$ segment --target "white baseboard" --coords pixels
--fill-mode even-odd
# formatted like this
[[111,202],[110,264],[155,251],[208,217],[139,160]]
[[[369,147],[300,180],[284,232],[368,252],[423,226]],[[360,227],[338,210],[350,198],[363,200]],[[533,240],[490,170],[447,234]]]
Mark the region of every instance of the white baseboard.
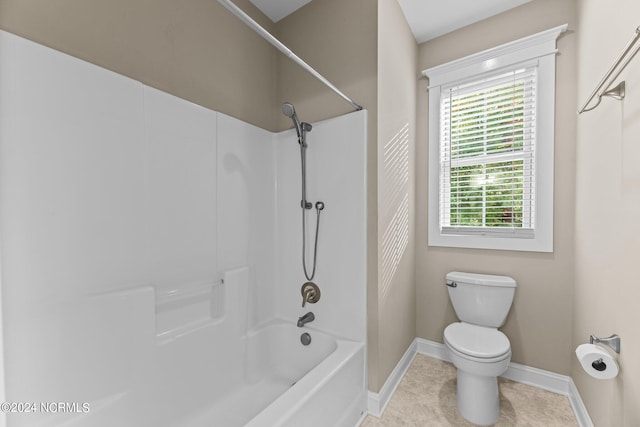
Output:
[[[580,427],[594,427],[592,422],[576,387],[571,377],[516,363],[511,362],[508,369],[502,377],[559,394],[567,396]],[[417,353],[450,362],[450,359],[443,344],[419,338],[416,338],[409,347],[388,378],[379,393],[369,392],[368,403],[369,413],[377,417],[381,416],[395,390],[414,357]]]
[[414,340],[402,357],[381,388],[379,393],[368,391],[368,413],[376,417],[380,417],[382,414],[393,394],[416,354],[417,346],[416,340]]
[[570,378],[568,397],[572,408],[576,417],[579,427],[595,427],[590,417],[578,391],[573,379]]
[[423,355],[429,356],[443,361],[452,362],[445,348],[444,344],[439,343],[424,339],[416,338],[415,340],[417,343],[417,352]]
[[501,377],[517,382],[532,386],[563,395],[568,396],[569,390],[569,383],[572,381],[570,377],[558,374],[548,371],[520,364],[511,362],[506,372]]

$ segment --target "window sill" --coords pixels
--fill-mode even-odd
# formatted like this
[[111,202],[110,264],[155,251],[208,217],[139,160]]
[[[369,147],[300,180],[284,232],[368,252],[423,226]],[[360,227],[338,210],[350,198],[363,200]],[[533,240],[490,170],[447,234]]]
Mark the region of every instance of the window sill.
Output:
[[539,235],[545,233],[538,233],[538,238],[534,235],[532,238],[511,236],[505,237],[492,236],[479,234],[475,235],[461,234],[445,234],[437,231],[434,233],[429,233],[428,246],[441,247],[453,247],[458,248],[481,249],[538,252],[553,253],[553,241],[548,239],[541,238]]

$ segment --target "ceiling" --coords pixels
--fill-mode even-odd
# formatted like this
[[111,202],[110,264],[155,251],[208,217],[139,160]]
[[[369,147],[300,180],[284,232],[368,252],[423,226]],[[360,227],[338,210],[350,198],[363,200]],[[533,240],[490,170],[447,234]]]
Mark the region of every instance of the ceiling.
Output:
[[495,15],[528,2],[529,0],[398,0],[410,27],[418,44]]
[[[532,0],[398,0],[404,14],[417,42],[421,43],[434,38],[521,5]],[[311,1],[312,0],[249,0],[274,22],[278,21]]]
[[274,22],[277,22],[288,15],[310,2],[312,0],[249,0]]

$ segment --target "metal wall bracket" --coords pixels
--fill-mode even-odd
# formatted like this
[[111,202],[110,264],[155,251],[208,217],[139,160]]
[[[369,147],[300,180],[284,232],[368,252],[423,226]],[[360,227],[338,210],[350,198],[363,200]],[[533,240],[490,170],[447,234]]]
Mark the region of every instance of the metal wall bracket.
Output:
[[602,344],[606,345],[613,349],[616,353],[620,354],[620,338],[618,334],[614,334],[609,337],[605,338],[599,338],[591,334],[590,337],[590,342],[591,344],[595,343]]
[[611,97],[618,100],[623,100],[625,97],[625,90],[626,86],[625,81],[621,81],[620,83],[613,88],[608,90],[604,92],[601,96],[606,96]]

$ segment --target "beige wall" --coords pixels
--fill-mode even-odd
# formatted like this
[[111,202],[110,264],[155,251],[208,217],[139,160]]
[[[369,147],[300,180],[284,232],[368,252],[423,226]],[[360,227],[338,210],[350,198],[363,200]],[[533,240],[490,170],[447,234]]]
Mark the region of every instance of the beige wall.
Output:
[[[378,8],[378,129],[378,260],[377,319],[369,313],[369,327],[377,329],[377,338],[370,336],[370,349],[376,344],[378,356],[376,365],[371,364],[369,389],[377,393],[415,337],[415,279],[414,226],[415,140],[416,98],[418,77],[417,66],[417,43],[396,0],[380,0]],[[408,209],[404,211],[404,200],[408,200]]]
[[[627,95],[623,102],[605,98],[597,109],[581,114],[578,119],[576,216],[575,303],[573,347],[588,341],[589,334],[605,337],[615,333],[621,335],[620,374],[615,380],[600,381],[587,376],[573,356],[571,373],[595,426],[602,427],[625,427],[640,426],[640,331],[640,289],[638,278],[638,262],[640,258],[640,126],[640,57],[636,57],[618,80],[626,79]],[[579,61],[577,105],[582,105],[604,73],[612,64],[639,25],[640,3],[636,0],[618,0],[607,2],[596,0],[579,0],[580,28],[578,32]]]
[[[278,107],[274,101],[276,94],[276,51],[265,41],[234,17],[215,0],[189,0],[181,1],[159,0],[58,0],[0,0],[0,28],[122,74],[164,91],[273,131]],[[247,0],[238,0],[237,4],[269,29],[273,24]]]
[[[377,99],[376,92],[377,70],[377,52],[376,48],[377,26],[377,2],[368,0],[314,0],[275,24],[275,35],[293,52],[315,69],[348,96],[368,110],[370,122],[376,123]],[[311,123],[354,111],[353,107],[329,89],[322,83],[291,60],[282,55],[278,55],[277,92],[277,102],[292,101],[303,120]],[[283,115],[278,115],[278,129],[286,129],[291,127],[291,121]],[[375,124],[371,129],[375,138]]]
[[444,282],[446,273],[454,270],[514,276],[518,283],[515,300],[503,330],[510,339],[513,353],[512,361],[562,374],[569,374],[573,349],[571,344],[573,303],[574,247],[575,138],[576,12],[575,0],[535,0],[522,6],[419,45],[419,70],[446,62],[563,24],[568,23],[570,28],[558,41],[556,77],[556,106],[554,212],[554,252],[550,254],[542,253],[427,247],[428,98],[426,81],[420,81],[418,97],[417,180],[416,288],[417,336],[442,343],[443,328],[457,319],[450,303]]

